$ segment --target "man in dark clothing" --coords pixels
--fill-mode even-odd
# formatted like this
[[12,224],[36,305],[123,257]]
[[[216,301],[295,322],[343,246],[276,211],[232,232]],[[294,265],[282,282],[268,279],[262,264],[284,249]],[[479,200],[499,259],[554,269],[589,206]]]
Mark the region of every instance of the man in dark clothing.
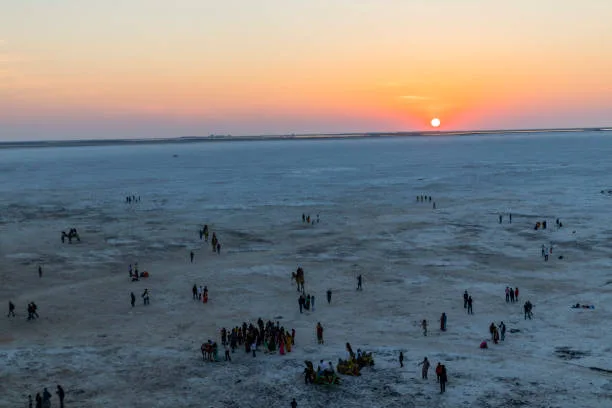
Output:
[[190,251],[190,262],[193,263],[194,259],[194,252],[192,251]]
[[39,316],[37,312],[37,305],[33,302],[31,302],[32,311],[33,319],[35,315],[36,318],[39,318]]
[[194,284],[192,288],[192,296],[194,300],[198,300],[198,289],[196,284]]
[[469,296],[467,291],[466,289],[463,295],[464,305],[464,309],[468,308],[467,307],[468,300]]
[[400,351],[399,359],[400,367],[403,367],[403,362],[404,358],[403,353],[404,352]]
[[134,293],[132,291],[131,294],[131,306],[134,307],[135,305],[136,298]]
[[40,394],[41,393],[37,393],[37,394],[35,398],[36,404],[35,403],[36,408],[42,408],[42,398]]
[[12,314],[12,317],[15,317],[15,311],[14,313],[15,307],[15,306],[10,300],[9,302],[9,311],[7,317],[10,317]]
[[468,314],[473,314],[473,310],[472,305],[473,305],[473,301],[471,296],[469,296],[468,301]]
[[39,264],[38,269],[38,270],[39,278],[43,277],[42,276],[42,268]]
[[60,402],[60,408],[64,408],[64,401],[65,393],[63,389],[59,384],[57,387],[57,392],[56,392],[59,398]]
[[357,279],[358,283],[357,284],[357,290],[362,290],[362,275],[359,275]]
[[332,304],[331,303],[332,292],[331,289],[328,289],[327,294],[327,298],[328,304]]
[[291,403],[291,408],[297,408],[297,403],[295,399],[296,398],[294,398]]
[[48,388],[44,388],[42,398],[43,406],[48,407],[50,406],[50,401],[52,396],[47,389]]
[[149,299],[150,293],[149,295],[148,289],[145,289],[142,295],[141,296],[143,299],[143,303],[144,305],[148,305],[149,303]]
[[302,296],[301,294],[298,300],[299,305],[300,313],[303,313],[303,309],[305,301],[303,294]]
[[447,374],[445,365],[443,365],[441,366],[440,385],[440,393],[444,393],[445,391],[445,386],[447,382]]

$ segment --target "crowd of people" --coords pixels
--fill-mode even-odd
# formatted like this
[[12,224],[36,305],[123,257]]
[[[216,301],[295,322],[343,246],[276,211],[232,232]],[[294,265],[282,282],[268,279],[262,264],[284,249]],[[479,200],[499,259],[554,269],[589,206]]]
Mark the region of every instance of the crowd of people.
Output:
[[[28,408],[50,408],[52,395],[45,387],[42,392],[37,393],[33,400],[32,395],[28,395]],[[65,391],[61,385],[57,385],[56,394],[58,397],[60,408],[64,408]]]
[[291,352],[292,348],[295,344],[295,339],[296,333],[295,329],[285,329],[278,321],[275,323],[269,320],[265,323],[260,317],[255,324],[243,322],[242,325],[236,326],[230,329],[223,327],[220,331],[221,343],[226,349],[226,360],[232,361],[229,355],[229,350],[233,353],[240,347],[244,347],[245,353],[251,353],[253,357],[256,357],[256,352],[260,350],[267,354],[277,352],[281,355]]

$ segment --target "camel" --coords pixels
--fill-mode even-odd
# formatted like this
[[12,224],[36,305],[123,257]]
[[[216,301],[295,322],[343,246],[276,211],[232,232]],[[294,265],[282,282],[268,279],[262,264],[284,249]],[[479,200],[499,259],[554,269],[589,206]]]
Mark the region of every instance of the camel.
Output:
[[297,285],[297,289],[298,293],[300,291],[304,292],[304,285],[305,281],[304,276],[304,272],[302,268],[298,267],[296,272],[292,272],[292,280],[296,280],[295,281]]
[[62,233],[61,237],[62,243],[65,242],[66,237],[69,241],[69,243],[72,243],[72,239],[75,238],[80,242],[80,238],[76,228],[72,228],[69,230],[69,234],[64,231],[62,231]]

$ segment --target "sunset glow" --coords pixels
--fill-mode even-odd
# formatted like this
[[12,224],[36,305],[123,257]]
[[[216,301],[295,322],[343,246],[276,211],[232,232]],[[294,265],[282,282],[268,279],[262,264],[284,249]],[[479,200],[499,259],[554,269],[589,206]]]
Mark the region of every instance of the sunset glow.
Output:
[[[275,134],[325,132],[409,131],[427,130],[434,114],[444,118],[444,129],[471,129],[600,126],[612,126],[612,53],[603,51],[612,43],[612,1],[592,0],[587,4],[573,0],[536,3],[524,0],[492,5],[484,0],[467,0],[459,2],[355,1],[335,0],[300,2],[265,0],[261,2],[181,0],[174,2],[155,0],[129,0],[118,3],[59,0],[55,2],[5,2],[0,19],[0,140],[94,137],[167,137],[216,134]],[[544,3],[554,4],[554,14]]]
[[436,118],[433,118],[430,123],[431,123],[431,126],[435,128],[439,127],[441,124],[441,123],[440,119]]

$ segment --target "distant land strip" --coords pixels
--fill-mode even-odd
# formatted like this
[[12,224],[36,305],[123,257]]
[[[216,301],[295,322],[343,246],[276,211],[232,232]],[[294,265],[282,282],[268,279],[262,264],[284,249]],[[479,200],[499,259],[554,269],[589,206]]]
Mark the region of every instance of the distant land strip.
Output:
[[541,129],[488,130],[460,131],[433,131],[411,132],[381,132],[359,133],[321,133],[301,134],[234,136],[228,135],[192,136],[169,138],[112,139],[51,140],[47,141],[12,141],[0,142],[0,149],[21,148],[62,147],[95,146],[166,144],[173,144],[207,142],[252,141],[293,140],[323,139],[376,138],[409,137],[448,136],[496,135],[542,133],[581,132],[611,132],[612,128],[598,127],[600,128],[575,128]]

